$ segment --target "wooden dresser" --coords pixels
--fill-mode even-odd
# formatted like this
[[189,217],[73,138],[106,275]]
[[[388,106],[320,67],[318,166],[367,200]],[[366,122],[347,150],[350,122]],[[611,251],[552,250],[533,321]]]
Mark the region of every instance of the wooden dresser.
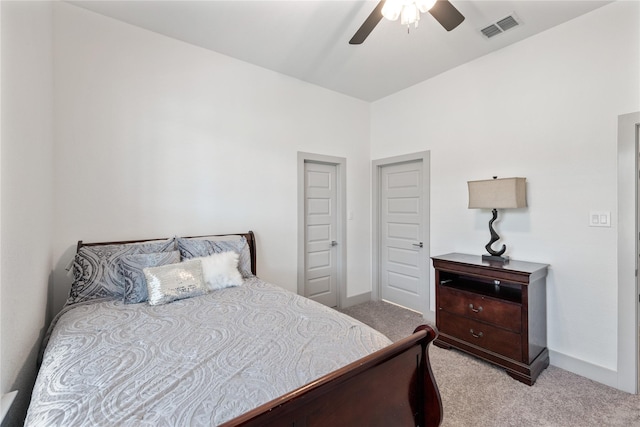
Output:
[[481,256],[453,253],[432,258],[435,270],[436,290],[436,319],[439,335],[434,344],[443,348],[454,348],[476,356],[503,368],[512,377],[529,385],[533,384],[538,376],[549,364],[549,357],[546,345],[546,279],[548,265],[511,260],[505,264],[483,261]]

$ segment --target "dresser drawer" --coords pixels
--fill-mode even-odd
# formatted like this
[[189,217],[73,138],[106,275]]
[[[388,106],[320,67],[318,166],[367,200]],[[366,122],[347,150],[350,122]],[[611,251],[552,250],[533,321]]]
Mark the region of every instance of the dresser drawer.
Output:
[[521,305],[516,303],[497,300],[480,295],[454,289],[444,286],[440,286],[438,302],[438,310],[442,310],[455,314],[486,322],[496,326],[510,330],[517,333],[521,332],[522,325],[521,312]]
[[441,311],[439,317],[437,327],[441,333],[454,337],[517,361],[522,361],[522,357],[521,334],[516,333],[499,328],[464,317]]

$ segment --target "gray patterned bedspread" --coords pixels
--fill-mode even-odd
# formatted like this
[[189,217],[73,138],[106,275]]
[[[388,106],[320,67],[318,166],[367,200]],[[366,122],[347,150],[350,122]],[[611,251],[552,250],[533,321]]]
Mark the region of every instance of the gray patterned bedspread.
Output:
[[79,305],[60,316],[51,334],[36,382],[26,422],[27,426],[208,426],[224,422],[390,344],[386,337],[352,318],[256,278],[249,278],[241,286],[219,290],[205,295],[158,306],[151,306],[145,303],[128,305],[112,300]]

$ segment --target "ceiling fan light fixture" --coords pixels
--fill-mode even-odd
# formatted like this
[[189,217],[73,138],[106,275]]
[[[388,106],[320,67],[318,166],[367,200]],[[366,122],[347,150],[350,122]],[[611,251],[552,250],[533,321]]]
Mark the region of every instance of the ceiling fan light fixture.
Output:
[[450,31],[454,29],[464,21],[465,17],[447,0],[380,0],[376,6],[356,32],[353,37],[349,40],[349,44],[354,45],[362,44],[380,21],[384,18],[394,21],[401,17],[401,21],[403,25],[407,25],[407,30],[409,30],[409,26],[412,22],[417,26],[420,17],[420,13],[428,12],[446,31]]
[[387,19],[391,21],[395,21],[399,18],[403,8],[403,0],[387,0],[384,4],[381,11],[382,15]]
[[401,24],[408,26],[415,23],[416,28],[420,19],[420,12],[418,8],[415,3],[411,2],[403,6],[400,19],[401,19]]
[[425,13],[429,11],[435,4],[437,0],[416,0],[415,2],[420,12]]
[[387,0],[382,8],[381,12],[384,17],[389,20],[394,21],[400,18],[401,24],[406,26],[413,24],[417,27],[421,12],[426,13],[433,7],[437,0]]

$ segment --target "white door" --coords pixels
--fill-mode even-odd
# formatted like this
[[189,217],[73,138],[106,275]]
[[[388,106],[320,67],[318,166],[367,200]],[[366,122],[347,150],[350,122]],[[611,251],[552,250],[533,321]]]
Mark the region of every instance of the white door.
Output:
[[305,296],[316,301],[331,307],[338,306],[338,292],[337,251],[337,195],[336,182],[337,170],[335,165],[305,162],[304,166],[305,218]]
[[380,269],[379,274],[381,299],[424,313],[429,292],[427,277],[428,260],[423,258],[423,246],[428,243],[423,241],[423,223],[425,204],[423,193],[423,162],[420,160],[390,165],[381,167],[379,207],[380,211]]

